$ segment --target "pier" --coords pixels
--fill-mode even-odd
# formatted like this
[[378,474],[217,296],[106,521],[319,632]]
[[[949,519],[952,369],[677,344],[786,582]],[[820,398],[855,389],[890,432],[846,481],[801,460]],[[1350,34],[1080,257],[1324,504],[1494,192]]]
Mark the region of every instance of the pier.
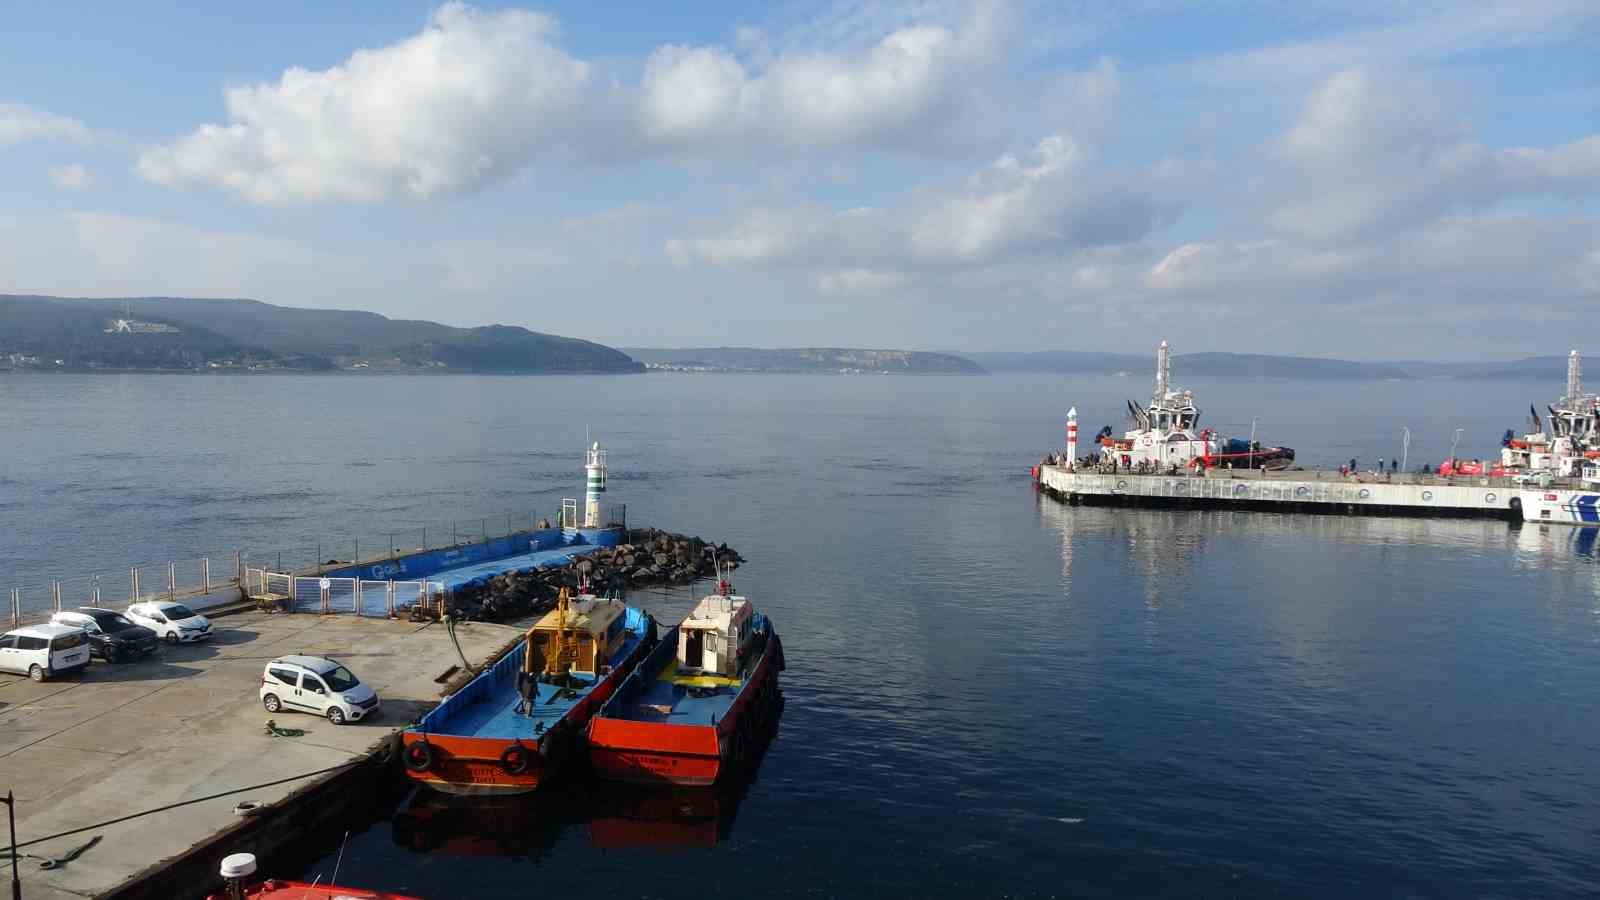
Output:
[[1296,470],[1272,471],[1260,469],[1228,470],[1211,469],[1201,477],[1188,470],[1176,475],[1113,473],[1075,470],[1063,465],[1040,465],[1038,472],[1038,489],[1064,502],[1103,505],[1244,509],[1363,515],[1401,515],[1521,519],[1518,485],[1506,478],[1474,477],[1447,478],[1410,474],[1350,476],[1335,472]]
[[[94,664],[79,677],[36,684],[24,676],[0,675],[0,765],[15,796],[21,873],[26,900],[81,900],[88,897],[164,900],[201,897],[216,886],[217,864],[225,854],[246,850],[268,860],[372,797],[381,780],[394,776],[392,742],[397,731],[438,702],[443,677],[461,664],[443,626],[369,617],[268,614],[251,611],[220,617],[213,641],[171,648],[154,658],[127,665]],[[295,653],[332,656],[377,690],[384,707],[375,720],[340,726],[309,714],[278,714],[277,725],[306,731],[302,737],[268,735],[258,694],[263,666],[275,656]],[[517,627],[463,622],[456,627],[462,651],[474,666],[489,661],[521,635]],[[98,836],[99,840],[66,863],[43,869],[44,860],[63,860]],[[103,825],[141,812],[186,803],[166,812]],[[240,802],[258,804],[250,816],[235,812]],[[36,844],[40,837],[87,829]]]

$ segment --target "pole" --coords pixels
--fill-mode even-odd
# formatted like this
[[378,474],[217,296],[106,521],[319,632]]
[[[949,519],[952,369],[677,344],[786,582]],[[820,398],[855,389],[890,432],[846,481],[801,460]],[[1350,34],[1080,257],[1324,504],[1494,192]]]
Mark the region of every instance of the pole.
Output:
[[389,541],[390,559],[394,558],[395,554],[394,539],[393,533],[389,533],[388,537]]
[[1403,428],[1402,451],[1402,461],[1400,469],[1403,474],[1407,471],[1408,455],[1410,439],[1411,435],[1409,427]]
[[1450,460],[1453,468],[1454,466],[1456,457],[1456,453],[1459,440],[1464,430],[1461,427],[1454,430],[1452,444],[1451,455]]
[[140,598],[138,571],[137,567],[130,567],[131,579],[131,593],[130,602],[138,602]]
[[211,585],[209,557],[202,559],[203,579],[204,589],[208,594],[211,590]]
[[1257,427],[1258,417],[1253,417],[1252,422],[1250,440],[1247,452],[1247,468],[1253,468],[1253,458]]
[[95,607],[100,607],[101,603],[101,591],[98,576],[93,576],[92,583],[92,602]]
[[15,832],[14,797],[9,788],[5,800],[8,812],[12,864],[11,883],[13,900],[22,900],[20,880],[17,867],[19,857]]
[[175,561],[169,561],[168,571],[169,591],[169,601],[175,601],[176,587]]
[[20,589],[13,588],[11,591],[11,615],[13,627],[20,627]]
[[56,612],[60,612],[62,608],[62,599],[61,584],[58,579],[57,581],[52,582],[52,592],[54,604],[54,608]]

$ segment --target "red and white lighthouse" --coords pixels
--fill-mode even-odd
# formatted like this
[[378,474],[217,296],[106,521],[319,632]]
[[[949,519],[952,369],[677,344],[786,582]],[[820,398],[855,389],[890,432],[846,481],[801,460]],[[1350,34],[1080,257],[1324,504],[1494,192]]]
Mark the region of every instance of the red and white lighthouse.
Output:
[[1066,439],[1067,445],[1066,452],[1068,469],[1075,469],[1077,458],[1078,424],[1076,408],[1072,407],[1068,410],[1066,428]]

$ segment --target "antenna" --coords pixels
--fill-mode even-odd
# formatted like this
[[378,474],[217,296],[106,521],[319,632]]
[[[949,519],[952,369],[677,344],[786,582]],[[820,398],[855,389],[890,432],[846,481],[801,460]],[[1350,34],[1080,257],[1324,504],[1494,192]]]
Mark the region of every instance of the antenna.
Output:
[[1569,353],[1567,376],[1567,404],[1575,403],[1581,394],[1581,364],[1578,351],[1574,349]]
[[342,863],[342,857],[350,835],[348,829],[344,834],[339,853],[336,859],[336,864],[329,882],[335,884],[337,883],[339,869]]

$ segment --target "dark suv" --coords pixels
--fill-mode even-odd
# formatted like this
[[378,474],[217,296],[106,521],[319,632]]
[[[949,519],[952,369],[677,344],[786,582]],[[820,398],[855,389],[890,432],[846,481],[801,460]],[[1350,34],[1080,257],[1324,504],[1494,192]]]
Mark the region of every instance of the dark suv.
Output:
[[92,654],[113,663],[135,659],[153,652],[158,646],[157,635],[153,630],[136,624],[121,613],[111,610],[80,606],[77,610],[54,613],[52,623],[80,627],[87,633]]

